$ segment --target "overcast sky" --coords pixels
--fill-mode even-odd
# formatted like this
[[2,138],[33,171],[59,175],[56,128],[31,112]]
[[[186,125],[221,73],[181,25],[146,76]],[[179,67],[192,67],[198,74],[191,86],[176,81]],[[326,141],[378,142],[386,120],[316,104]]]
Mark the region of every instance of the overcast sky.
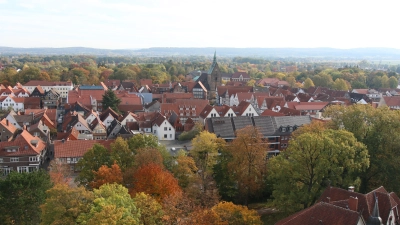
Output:
[[399,30],[397,21],[399,21],[398,7],[395,1],[381,0],[377,1],[373,0],[248,0],[141,0],[59,0],[0,0],[0,46],[17,47],[89,47],[114,49],[159,47],[324,47],[345,48],[368,47],[383,47],[400,48]]

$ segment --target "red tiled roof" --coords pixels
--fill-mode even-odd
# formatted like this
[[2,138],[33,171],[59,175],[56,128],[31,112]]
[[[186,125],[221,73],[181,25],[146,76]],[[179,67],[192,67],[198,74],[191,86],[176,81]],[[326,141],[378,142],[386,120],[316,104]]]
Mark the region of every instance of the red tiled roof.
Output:
[[[5,117],[4,119],[0,121],[0,122],[3,126],[5,128],[10,132],[13,133],[15,133],[17,129],[12,123],[8,121],[7,120]],[[7,123],[7,121],[8,122],[8,126]]]
[[94,146],[94,144],[98,144],[102,145],[108,149],[110,150],[110,145],[115,141],[113,140],[78,140],[74,141],[64,141],[64,143],[61,141],[54,141],[54,153],[55,158],[77,157],[83,157],[83,156],[88,150]]
[[341,225],[345,224],[352,225],[356,225],[360,218],[358,212],[347,209],[330,204],[321,202],[310,207],[292,215],[274,224],[277,225],[321,225],[319,224],[328,225]]
[[[23,130],[15,139],[15,140],[7,142],[0,142],[0,156],[17,156],[32,155],[36,155],[41,154],[41,153],[46,147],[46,143],[41,140],[40,138],[32,136],[27,130]],[[8,152],[4,150],[6,147],[17,146],[19,147],[18,151],[14,152]],[[35,147],[33,144],[33,142],[37,143]]]
[[287,104],[289,109],[304,110],[321,110],[330,103],[328,102],[288,102]]

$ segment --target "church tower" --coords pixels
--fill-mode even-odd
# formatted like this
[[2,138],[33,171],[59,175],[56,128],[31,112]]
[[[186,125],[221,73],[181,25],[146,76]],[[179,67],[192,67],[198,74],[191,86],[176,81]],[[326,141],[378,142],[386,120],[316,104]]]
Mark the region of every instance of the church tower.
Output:
[[209,100],[217,99],[216,98],[216,90],[217,86],[221,86],[222,82],[222,78],[220,70],[218,66],[217,60],[216,57],[216,50],[214,54],[213,62],[208,72],[208,82],[210,90],[209,89],[210,93],[208,96]]

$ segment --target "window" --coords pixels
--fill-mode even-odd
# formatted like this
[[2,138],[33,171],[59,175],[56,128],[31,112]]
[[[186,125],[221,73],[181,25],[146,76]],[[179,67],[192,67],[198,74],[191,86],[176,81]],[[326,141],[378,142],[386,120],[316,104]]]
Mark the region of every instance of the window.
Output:
[[10,174],[13,169],[14,168],[5,168],[1,169],[3,170],[3,176],[8,176],[6,175]]
[[167,131],[167,127],[164,127],[164,131]]
[[171,127],[169,127],[169,131],[171,131]]
[[12,157],[11,159],[10,157],[10,162],[19,162],[19,158],[17,157]]
[[170,134],[170,138],[172,138],[172,134]]
[[38,137],[39,135],[40,137],[40,133],[38,132],[34,132],[34,136]]
[[0,158],[0,163],[3,163],[3,158]]
[[167,138],[167,134],[164,134],[164,138]]
[[36,156],[32,156],[34,157],[29,157],[29,162],[35,162],[39,161],[39,158]]

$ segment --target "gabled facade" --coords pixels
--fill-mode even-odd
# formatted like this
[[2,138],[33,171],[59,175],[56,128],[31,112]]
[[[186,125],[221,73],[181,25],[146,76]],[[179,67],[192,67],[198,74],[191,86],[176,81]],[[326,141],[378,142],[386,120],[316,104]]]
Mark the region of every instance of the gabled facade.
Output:
[[49,108],[50,109],[54,109],[58,107],[58,106],[61,102],[61,97],[59,93],[54,89],[52,89],[48,91],[47,90],[42,99],[43,107]]
[[135,122],[137,121],[136,117],[137,117],[136,115],[130,112],[127,112],[122,118],[120,122],[121,122],[121,125],[126,126],[126,123],[129,122]]
[[48,81],[44,81],[32,80],[23,85],[24,89],[25,88],[30,92],[31,92],[39,85],[41,86],[44,91],[48,91],[52,89],[54,89],[60,94],[61,98],[67,98],[69,90],[73,90],[73,83],[69,81],[64,82],[62,81],[56,82]]
[[0,142],[9,141],[11,140],[16,133],[17,132],[17,128],[8,120],[5,117],[4,119],[0,121]]
[[15,111],[22,111],[25,109],[24,104],[24,99],[22,98],[15,98],[10,95],[7,96],[1,97],[0,98],[0,102],[2,110],[7,110],[10,108],[11,108]]
[[47,148],[47,144],[37,137],[33,137],[27,130],[23,130],[13,141],[5,142],[0,142],[0,166],[3,176],[8,175],[11,171],[24,172],[30,172],[38,170],[44,162],[46,158]]
[[152,128],[153,133],[156,137],[157,135],[158,140],[175,140],[175,129],[169,122],[166,118],[166,117],[160,114],[158,114],[157,117],[153,123]]

